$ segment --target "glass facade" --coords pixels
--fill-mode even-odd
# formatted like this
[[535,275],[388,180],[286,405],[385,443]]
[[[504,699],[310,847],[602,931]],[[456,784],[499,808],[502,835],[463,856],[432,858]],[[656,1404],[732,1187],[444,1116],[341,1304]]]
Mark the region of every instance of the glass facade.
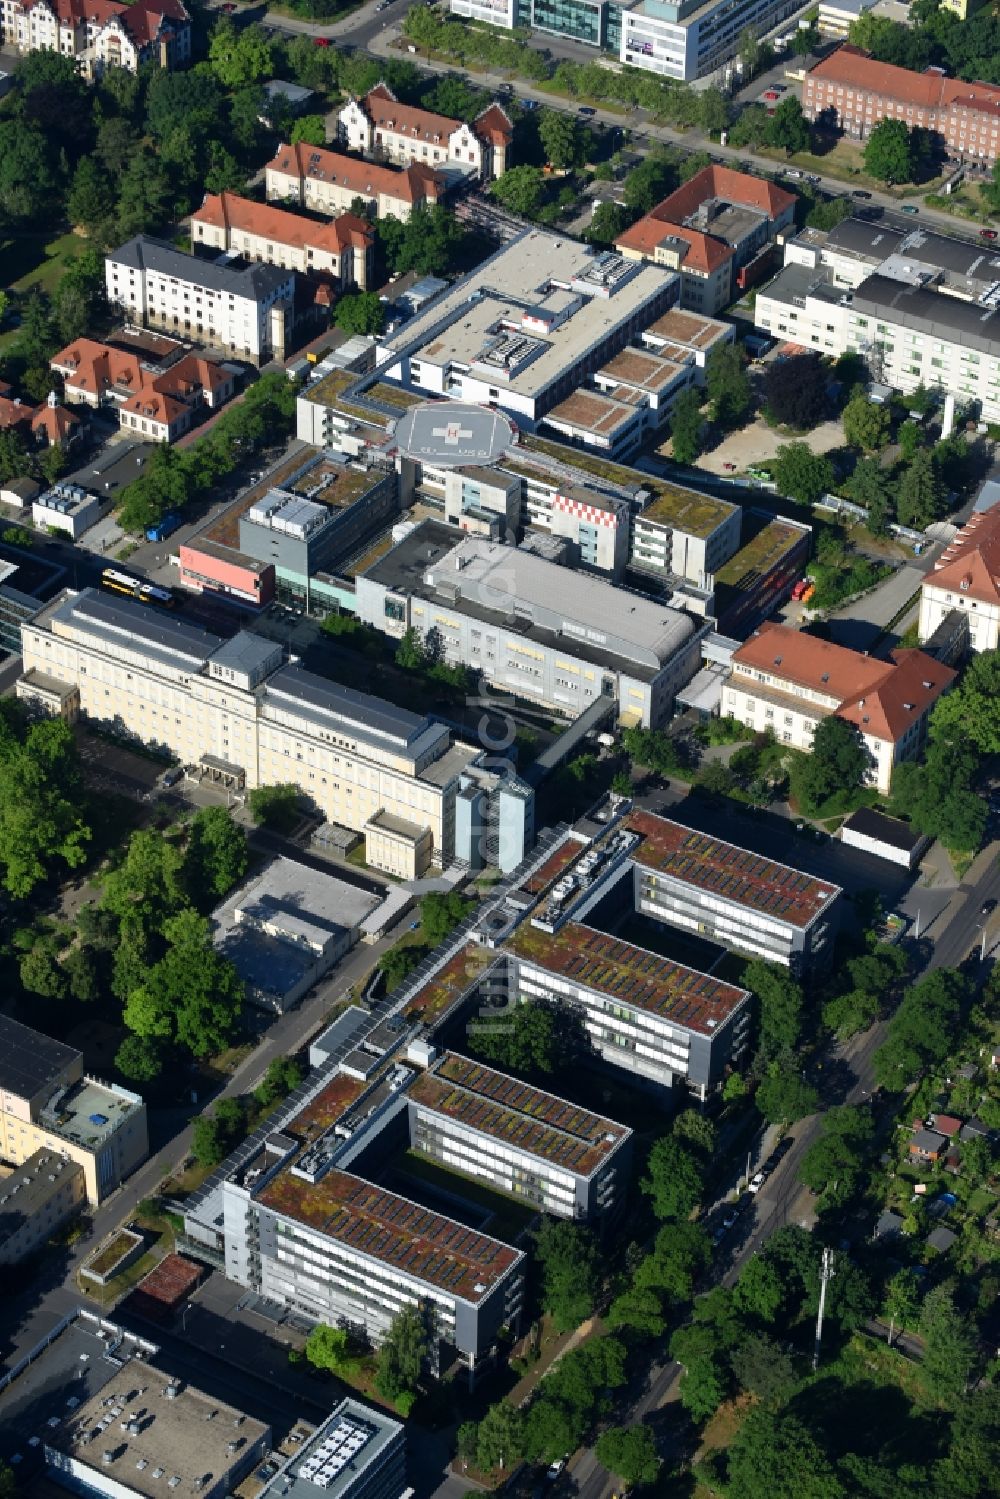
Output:
[[599,48],[602,44],[604,0],[532,0],[531,15],[531,25],[536,29],[551,32]]

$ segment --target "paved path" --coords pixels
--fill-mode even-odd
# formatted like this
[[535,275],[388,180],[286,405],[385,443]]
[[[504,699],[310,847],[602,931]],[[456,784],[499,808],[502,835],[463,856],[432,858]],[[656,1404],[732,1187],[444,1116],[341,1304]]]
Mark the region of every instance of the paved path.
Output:
[[900,613],[919,592],[924,576],[924,569],[911,563],[897,569],[873,590],[846,604],[826,617],[832,637],[836,643],[856,650],[867,651]]

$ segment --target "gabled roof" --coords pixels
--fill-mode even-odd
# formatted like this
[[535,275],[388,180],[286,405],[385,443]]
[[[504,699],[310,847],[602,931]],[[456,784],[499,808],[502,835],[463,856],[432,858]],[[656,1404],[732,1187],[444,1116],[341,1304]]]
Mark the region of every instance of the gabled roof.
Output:
[[932,573],[925,579],[925,585],[953,591],[961,596],[993,604],[1000,603],[1000,506],[983,512],[974,512],[939,558]]
[[439,197],[443,190],[443,179],[430,168],[415,163],[403,169],[375,164],[350,156],[300,142],[293,145],[282,145],[265,170],[299,178],[328,182],[365,197],[381,194],[413,203]]
[[50,443],[57,444],[70,435],[79,425],[79,419],[72,413],[60,405],[52,406],[45,402],[33,414],[31,424],[33,433],[44,431]]
[[814,691],[837,700],[836,713],[873,738],[895,742],[919,719],[954,681],[957,673],[920,650],[896,650],[890,662],[880,661],[782,624],[766,622],[732,655],[734,670],[767,672],[798,688]]
[[201,222],[219,228],[236,229],[279,243],[302,249],[309,247],[339,256],[348,247],[364,248],[374,243],[374,228],[365,220],[354,214],[343,214],[328,222],[321,223],[270,204],[260,204],[234,193],[226,192],[219,195],[206,195],[202,205],[192,216],[192,223]]
[[918,73],[895,65],[879,62],[859,48],[846,43],[811,67],[805,79],[846,84],[853,88],[919,108],[932,109],[953,106],[1000,115],[1000,87],[982,82],[969,83],[961,80],[947,78],[936,72]]
[[129,398],[123,405],[123,410],[168,425],[180,418],[188,409],[184,403],[160,391],[147,387]]
[[488,140],[495,145],[508,145],[513,138],[513,122],[499,103],[493,102],[474,119],[473,131],[481,138]]
[[103,27],[117,21],[138,46],[142,47],[155,40],[164,24],[187,26],[191,17],[180,0],[137,0],[132,6],[117,0],[23,0],[25,10],[29,11],[42,4],[52,12],[64,27],[87,25]]
[[461,121],[399,102],[384,80],[376,85],[359,103],[374,127],[414,140],[444,144],[450,135],[461,126]]
[[650,213],[664,220],[681,221],[697,210],[702,203],[715,199],[758,209],[776,219],[796,202],[795,195],[764,178],[721,165],[709,165],[697,173],[654,208]]
[[0,430],[9,430],[30,423],[36,409],[32,404],[0,395]]
[[653,257],[657,248],[669,239],[679,240],[688,247],[681,261],[683,269],[708,275],[734,257],[735,251],[720,240],[700,231],[690,229],[677,223],[665,221],[655,216],[655,212],[638,221],[616,239],[616,248],[633,250],[644,255]]

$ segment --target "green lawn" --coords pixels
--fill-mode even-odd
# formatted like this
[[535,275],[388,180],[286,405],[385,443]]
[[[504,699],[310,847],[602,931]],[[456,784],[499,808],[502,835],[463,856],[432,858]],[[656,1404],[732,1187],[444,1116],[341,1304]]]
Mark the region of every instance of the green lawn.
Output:
[[23,294],[36,287],[51,293],[62,276],[69,262],[77,257],[86,247],[86,241],[72,232],[51,239],[45,234],[24,234],[0,241],[0,264],[3,268],[4,288]]

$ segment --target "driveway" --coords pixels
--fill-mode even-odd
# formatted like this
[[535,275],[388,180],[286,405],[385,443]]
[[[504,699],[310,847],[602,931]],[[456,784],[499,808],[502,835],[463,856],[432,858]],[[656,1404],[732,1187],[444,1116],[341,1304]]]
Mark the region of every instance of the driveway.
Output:
[[872,591],[849,603],[827,617],[832,639],[838,644],[857,650],[868,651],[877,639],[918,592],[924,579],[924,571],[919,567],[908,565],[896,570]]

